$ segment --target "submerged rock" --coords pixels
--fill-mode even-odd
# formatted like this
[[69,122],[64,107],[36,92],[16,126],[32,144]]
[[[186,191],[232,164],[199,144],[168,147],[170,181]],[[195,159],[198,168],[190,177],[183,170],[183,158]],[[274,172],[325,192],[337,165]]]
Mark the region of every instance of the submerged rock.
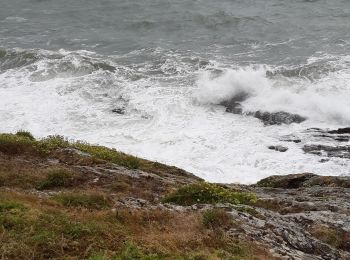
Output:
[[301,139],[299,137],[292,135],[287,135],[283,136],[279,139],[282,141],[288,142],[299,143],[301,142]]
[[229,100],[224,101],[219,104],[225,107],[226,107],[226,112],[237,114],[242,114],[243,112],[243,110],[240,102],[241,102],[247,99],[248,98],[248,94],[244,92],[241,92]]
[[277,146],[269,146],[268,149],[273,150],[275,150],[281,152],[285,152],[289,149],[288,148],[280,145],[275,145]]
[[297,114],[293,114],[286,112],[281,111],[279,112],[268,112],[258,111],[256,112],[251,114],[255,117],[261,120],[266,125],[279,125],[283,124],[300,123],[306,120],[306,118],[301,116]]
[[350,139],[350,128],[341,128],[334,130],[323,129],[317,128],[310,128],[306,130],[306,132],[311,134],[312,136],[317,138],[324,139],[332,140],[340,142],[348,142]]
[[303,150],[306,153],[313,154],[321,156],[322,155],[329,157],[334,157],[345,158],[350,159],[350,146],[334,146],[324,145],[313,144],[309,145],[304,145]]
[[286,112],[282,111],[276,112],[268,112],[259,110],[255,112],[244,112],[242,107],[241,102],[248,98],[248,94],[244,92],[241,92],[229,100],[224,101],[219,104],[226,107],[226,112],[245,115],[252,116],[259,119],[266,125],[276,125],[296,123],[300,123],[306,120],[306,118],[301,116],[297,114],[293,114]]
[[125,108],[116,108],[111,110],[113,111],[111,112],[116,113],[122,115],[126,114],[125,113]]
[[350,178],[341,176],[321,176],[310,173],[300,173],[302,174],[279,175],[271,176],[263,179],[258,182],[256,186],[263,187],[280,188],[289,189],[293,189],[305,187],[321,186],[324,187],[337,187],[350,188]]
[[350,127],[346,127],[348,128],[340,128],[336,130],[327,131],[329,132],[327,133],[334,134],[350,134]]

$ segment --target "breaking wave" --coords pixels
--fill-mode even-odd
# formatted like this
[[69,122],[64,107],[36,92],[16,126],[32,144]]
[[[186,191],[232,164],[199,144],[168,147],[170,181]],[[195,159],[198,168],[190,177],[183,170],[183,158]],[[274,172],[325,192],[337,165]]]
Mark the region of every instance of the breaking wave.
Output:
[[[293,133],[297,135],[307,127],[319,126],[317,122],[324,122],[325,127],[344,124],[350,123],[349,102],[345,97],[349,96],[349,74],[345,66],[323,71],[314,68],[312,79],[304,73],[281,73],[294,68],[285,68],[264,66],[232,67],[190,52],[157,48],[145,48],[122,55],[112,55],[106,56],[86,51],[56,51],[9,49],[0,51],[0,104],[1,132],[17,131],[24,128],[39,137],[51,134],[61,134],[73,138],[109,146],[142,157],[182,167],[210,181],[251,183],[269,175],[305,171],[321,174],[332,172],[346,173],[349,167],[336,158],[325,164],[318,163],[318,159],[304,153],[293,143],[287,143],[291,153],[272,153],[266,147],[280,142],[280,136]],[[219,103],[243,93],[242,107],[246,111],[284,111],[298,114],[309,118],[301,124],[264,127],[257,118],[226,113]]]
[[[241,103],[242,107],[245,112],[254,112],[260,110],[270,112],[276,112],[281,111],[298,114],[316,122],[331,122],[341,124],[350,124],[350,87],[347,82],[350,78],[350,72],[345,70],[336,71],[328,70],[318,79],[309,80],[299,73],[293,73],[293,78],[291,78],[289,73],[287,78],[284,72],[280,74],[281,69],[272,70],[271,68],[261,66],[259,67],[250,67],[234,69],[227,69],[219,74],[207,71],[201,73],[197,82],[198,90],[195,94],[195,100],[203,104],[219,104],[243,93],[245,98]],[[276,75],[279,73],[279,77],[271,77],[271,74]]]

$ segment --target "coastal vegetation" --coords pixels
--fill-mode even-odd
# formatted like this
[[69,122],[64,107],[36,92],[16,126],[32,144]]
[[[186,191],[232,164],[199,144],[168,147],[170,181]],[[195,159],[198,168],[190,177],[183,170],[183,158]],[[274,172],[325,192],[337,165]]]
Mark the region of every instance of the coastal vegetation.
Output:
[[270,259],[280,259],[284,256],[308,258],[315,255],[322,256],[326,254],[332,259],[349,259],[350,235],[345,226],[349,217],[348,196],[349,178],[343,177],[319,176],[309,173],[269,177],[254,185],[219,184],[209,183],[181,169],[125,154],[114,149],[56,136],[37,139],[29,132],[20,131],[15,134],[0,134],[0,254],[2,259],[85,259],[98,260],[121,259],[125,260],[134,259],[150,260],[157,259]]
[[163,202],[169,202],[177,204],[186,206],[195,204],[200,203],[207,203],[211,204],[218,203],[247,204],[251,204],[256,202],[256,198],[255,194],[247,192],[243,192],[235,191],[226,187],[221,186],[217,184],[213,184],[205,182],[201,182],[192,184],[181,187],[174,192],[170,194],[163,199]]
[[257,253],[263,255],[268,254],[256,244],[225,235],[227,228],[237,225],[226,211],[213,209],[205,211],[189,210],[174,210],[172,205],[214,204],[223,202],[236,204],[253,202],[255,197],[252,193],[241,192],[219,185],[207,183],[180,169],[128,155],[116,150],[79,141],[71,141],[61,136],[51,136],[37,140],[30,132],[21,131],[14,134],[0,134],[0,252],[3,259],[120,259],[252,259]]

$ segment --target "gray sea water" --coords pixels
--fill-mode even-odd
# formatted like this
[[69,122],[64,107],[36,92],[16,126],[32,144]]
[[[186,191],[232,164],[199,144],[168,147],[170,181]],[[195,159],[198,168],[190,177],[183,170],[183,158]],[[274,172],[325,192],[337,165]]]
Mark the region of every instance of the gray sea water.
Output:
[[[0,4],[0,132],[13,132],[19,129],[29,130],[39,137],[51,134],[59,134],[113,147],[132,154],[182,167],[210,181],[250,183],[272,174],[284,174],[308,171],[326,175],[349,174],[350,166],[346,159],[337,158],[321,163],[319,157],[303,153],[301,147],[306,143],[288,143],[289,152],[281,153],[269,150],[267,146],[280,143],[281,137],[286,135],[303,136],[308,127],[330,128],[350,126],[350,2],[346,0],[226,0],[219,1],[199,0],[133,0],[129,1],[111,0],[2,0]],[[218,104],[241,91],[248,93],[250,98],[243,102],[243,109],[248,112],[260,110],[272,112],[281,111],[298,114],[308,119],[300,124],[265,126],[256,118],[228,113]]]

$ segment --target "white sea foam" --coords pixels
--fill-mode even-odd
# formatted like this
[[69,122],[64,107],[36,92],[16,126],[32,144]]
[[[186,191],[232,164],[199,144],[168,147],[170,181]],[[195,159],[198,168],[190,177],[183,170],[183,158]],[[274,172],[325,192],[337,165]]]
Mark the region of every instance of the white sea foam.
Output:
[[[146,158],[182,167],[210,181],[251,183],[273,174],[286,174],[306,171],[324,175],[348,174],[349,162],[344,159],[333,159],[324,163],[319,163],[319,157],[302,153],[301,147],[305,143],[282,143],[290,148],[285,154],[266,149],[270,145],[281,144],[280,137],[289,134],[302,137],[306,134],[302,131],[309,127],[332,127],[345,126],[349,121],[349,104],[347,99],[349,76],[345,71],[335,72],[324,77],[316,82],[295,79],[267,78],[265,67],[228,70],[223,74],[214,78],[207,71],[200,74],[194,85],[196,76],[190,69],[186,78],[182,70],[180,76],[165,77],[145,77],[138,80],[130,80],[130,75],[140,73],[114,63],[117,68],[115,73],[93,69],[87,65],[86,58],[92,53],[83,53],[86,57],[82,58],[77,54],[67,52],[62,60],[40,59],[34,66],[30,65],[18,69],[12,69],[0,74],[0,132],[6,132],[27,129],[39,137],[57,133],[76,139],[81,139],[119,149]],[[241,91],[245,91],[251,95],[243,104],[246,110],[280,110],[299,113],[310,118],[302,124],[263,127],[259,119],[226,113],[224,108],[215,104]],[[120,115],[110,112],[118,103],[120,95],[126,100],[126,115]],[[167,62],[167,73],[172,70]],[[62,68],[70,69],[69,73]]]
[[27,20],[28,19],[21,17],[17,17],[18,16],[14,17],[7,17],[6,16],[5,21],[14,21],[19,23],[22,22],[26,22]]
[[257,68],[247,68],[234,70],[230,69],[225,71],[222,75],[213,77],[210,72],[206,71],[202,73],[198,81],[199,90],[195,95],[195,99],[204,104],[218,104],[223,101],[229,100],[236,95],[243,92],[247,93],[248,97],[242,104],[245,111],[255,112],[259,110],[271,112],[285,111],[286,112],[299,114],[315,122],[321,122],[348,125],[350,124],[350,89],[349,85],[350,79],[350,72],[346,71],[333,72],[320,80],[316,81],[311,81],[308,79],[296,79],[292,80],[280,77],[274,78],[267,78],[266,73],[267,69],[263,67]]

